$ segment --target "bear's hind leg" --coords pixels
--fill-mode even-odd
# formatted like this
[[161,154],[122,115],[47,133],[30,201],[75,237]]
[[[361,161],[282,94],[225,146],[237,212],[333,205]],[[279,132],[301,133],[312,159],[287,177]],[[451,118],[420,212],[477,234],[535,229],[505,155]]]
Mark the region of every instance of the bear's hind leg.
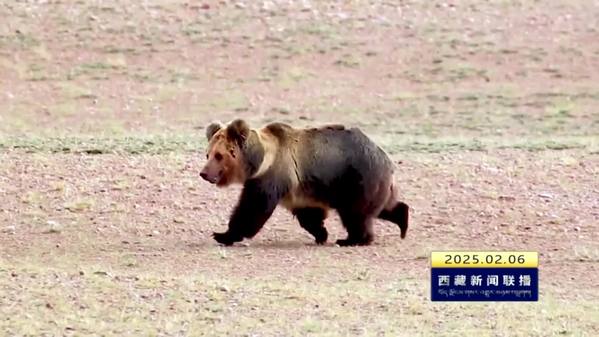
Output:
[[346,239],[341,239],[336,242],[339,246],[363,246],[371,244],[374,238],[372,226],[373,226],[373,216],[369,215],[365,216],[354,212],[348,212],[340,211],[339,213],[344,227],[347,229],[348,235]]
[[398,225],[400,229],[401,234],[400,235],[402,239],[405,238],[407,231],[408,227],[409,211],[409,206],[402,202],[396,202],[396,204],[389,210],[384,209],[379,213],[378,218],[385,220],[390,221]]
[[326,210],[316,207],[308,207],[296,209],[292,212],[297,218],[302,228],[309,232],[310,234],[314,236],[316,244],[324,244],[327,240],[328,236],[328,232],[324,226],[324,220],[326,217]]

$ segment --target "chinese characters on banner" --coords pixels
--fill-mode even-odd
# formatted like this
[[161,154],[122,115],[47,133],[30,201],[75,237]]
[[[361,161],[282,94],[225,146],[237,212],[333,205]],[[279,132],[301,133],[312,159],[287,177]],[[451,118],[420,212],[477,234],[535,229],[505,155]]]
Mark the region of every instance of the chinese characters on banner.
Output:
[[538,301],[538,267],[518,267],[513,265],[501,266],[488,265],[482,266],[467,266],[457,265],[445,266],[433,264],[431,271],[431,301]]

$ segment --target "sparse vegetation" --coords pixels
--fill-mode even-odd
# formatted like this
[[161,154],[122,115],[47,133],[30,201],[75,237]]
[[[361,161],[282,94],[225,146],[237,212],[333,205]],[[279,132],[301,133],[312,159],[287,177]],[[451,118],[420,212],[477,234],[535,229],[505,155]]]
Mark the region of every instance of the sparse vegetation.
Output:
[[[597,274],[599,131],[598,11],[593,1],[550,1],[391,2],[267,1],[204,2],[175,1],[127,2],[113,0],[98,2],[9,1],[0,5],[0,297],[0,334],[11,336],[65,335],[144,336],[594,336],[599,335]],[[399,240],[397,229],[383,222],[376,226],[377,245],[363,248],[316,247],[288,213],[279,210],[254,241],[229,248],[217,247],[209,235],[223,228],[237,192],[210,188],[197,178],[205,144],[203,126],[214,120],[226,121],[241,116],[256,125],[273,120],[308,126],[335,122],[360,127],[393,156],[401,195],[412,206],[412,222],[406,240]],[[431,251],[443,249],[536,250],[541,254],[541,293],[539,303],[430,303],[428,258]],[[334,215],[327,222],[332,239],[343,231]]]

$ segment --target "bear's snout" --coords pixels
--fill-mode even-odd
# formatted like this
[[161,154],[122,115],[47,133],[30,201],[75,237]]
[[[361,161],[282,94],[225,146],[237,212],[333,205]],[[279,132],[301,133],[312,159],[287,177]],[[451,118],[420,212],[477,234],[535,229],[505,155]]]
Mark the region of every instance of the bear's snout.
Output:
[[217,183],[220,178],[221,174],[220,175],[221,172],[214,173],[210,174],[208,170],[202,170],[200,173],[200,177],[205,180],[213,184]]

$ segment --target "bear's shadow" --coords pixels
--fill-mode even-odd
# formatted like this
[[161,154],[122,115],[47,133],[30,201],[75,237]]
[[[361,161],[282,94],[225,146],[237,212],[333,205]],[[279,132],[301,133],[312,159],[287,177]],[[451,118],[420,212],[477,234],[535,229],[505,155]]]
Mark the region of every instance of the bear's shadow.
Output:
[[188,244],[188,247],[193,249],[202,248],[214,248],[219,247],[227,249],[234,249],[238,250],[249,249],[256,249],[254,248],[263,249],[281,250],[298,249],[309,247],[310,248],[330,248],[336,246],[334,242],[330,242],[323,245],[319,245],[313,242],[300,241],[294,240],[283,240],[281,241],[262,241],[241,243],[237,243],[231,246],[224,246],[212,241],[207,241]]

